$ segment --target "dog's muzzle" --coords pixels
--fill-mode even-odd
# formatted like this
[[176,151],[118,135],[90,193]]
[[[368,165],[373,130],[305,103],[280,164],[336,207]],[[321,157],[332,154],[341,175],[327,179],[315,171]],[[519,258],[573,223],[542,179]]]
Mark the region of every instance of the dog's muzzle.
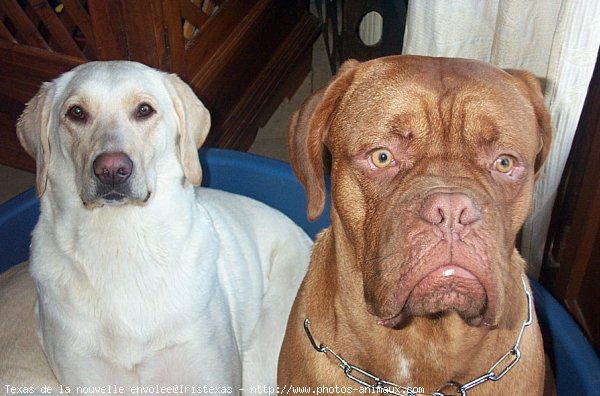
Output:
[[113,153],[104,153],[99,155],[94,159],[92,167],[95,178],[99,183],[96,184],[96,195],[109,204],[112,200],[116,203],[124,200],[130,195],[131,191],[129,184],[127,182],[132,174],[133,170],[133,163],[129,156],[122,152],[115,152]]
[[150,191],[143,187],[145,183],[136,182],[134,174],[135,168],[135,164],[129,155],[123,152],[106,152],[96,156],[92,162],[90,171],[91,177],[89,187],[85,191],[82,197],[85,206],[89,208],[100,207],[106,205],[113,206],[117,206],[125,204],[129,202],[145,203],[150,197]]
[[424,197],[418,207],[411,203],[412,207],[404,206],[400,210],[405,213],[414,212],[413,216],[406,220],[404,226],[393,231],[386,239],[395,243],[383,245],[396,246],[398,240],[407,253],[401,259],[384,251],[378,251],[378,256],[389,257],[390,263],[400,260],[401,264],[385,264],[381,266],[396,271],[400,268],[403,273],[398,275],[395,282],[380,282],[378,272],[373,271],[374,276],[368,279],[369,288],[365,292],[366,299],[370,302],[370,312],[379,318],[379,323],[392,328],[402,325],[407,318],[414,316],[436,317],[447,312],[455,311],[470,325],[493,325],[496,320],[497,295],[491,270],[490,257],[494,257],[495,245],[490,239],[490,218],[484,215],[476,199],[463,191],[435,191]]

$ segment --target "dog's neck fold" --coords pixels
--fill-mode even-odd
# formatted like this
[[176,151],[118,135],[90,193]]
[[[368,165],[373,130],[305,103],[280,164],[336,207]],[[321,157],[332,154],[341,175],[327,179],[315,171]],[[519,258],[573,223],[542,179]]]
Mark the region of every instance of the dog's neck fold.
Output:
[[[458,314],[451,312],[435,318],[425,317],[410,317],[410,325],[395,329],[391,329],[378,324],[378,319],[369,313],[364,298],[357,246],[353,245],[345,234],[333,233],[331,228],[323,233],[315,245],[323,264],[338,262],[338,267],[322,265],[317,271],[322,277],[338,284],[311,300],[321,308],[307,310],[315,333],[333,349],[337,345],[348,345],[348,339],[354,340],[352,350],[335,350],[350,362],[362,368],[369,362],[370,368],[379,376],[393,381],[417,384],[427,384],[434,389],[449,381],[468,381],[481,374],[499,357],[499,351],[507,351],[513,346],[518,329],[527,313],[527,305],[519,278],[522,274],[515,275],[514,290],[506,297],[511,309],[506,309],[496,326],[470,326]],[[411,361],[419,362],[418,370],[411,370]],[[332,212],[332,223],[338,220]],[[354,252],[355,257],[347,253]],[[377,359],[372,358],[375,352]]]
[[[533,303],[528,283],[523,273],[522,282],[525,310],[520,324],[514,328],[479,329],[479,335],[473,336],[473,331],[466,331],[464,321],[456,314],[451,314],[439,319],[415,318],[408,332],[389,330],[398,332],[395,336],[391,336],[378,348],[373,348],[375,339],[383,339],[382,334],[374,335],[377,331],[372,328],[355,327],[351,324],[343,329],[337,326],[337,316],[333,321],[334,327],[319,326],[320,331],[332,340],[345,340],[339,343],[346,347],[343,351],[323,339],[315,339],[308,318],[304,322],[306,337],[314,350],[330,357],[332,362],[338,366],[350,385],[353,381],[365,387],[392,394],[427,394],[442,395],[459,394],[466,395],[469,390],[490,381],[496,382],[501,379],[519,363],[522,353],[522,343],[525,337],[533,335],[525,333],[533,321]],[[411,359],[419,361],[418,367],[411,369]],[[360,350],[365,345],[369,346],[367,350]],[[426,328],[434,328],[433,332],[428,332]],[[344,377],[339,375],[338,380]]]

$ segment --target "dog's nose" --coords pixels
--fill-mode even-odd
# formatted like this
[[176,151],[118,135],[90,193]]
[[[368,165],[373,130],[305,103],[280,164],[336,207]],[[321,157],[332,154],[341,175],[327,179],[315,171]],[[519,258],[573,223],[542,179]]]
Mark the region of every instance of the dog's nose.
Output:
[[133,168],[133,163],[127,155],[121,152],[117,152],[115,153],[105,153],[100,155],[94,160],[93,165],[94,174],[103,184],[112,185],[117,185],[125,182],[131,175]]
[[420,213],[421,218],[434,225],[448,228],[454,230],[459,226],[466,226],[476,222],[481,218],[481,214],[479,210],[467,195],[460,193],[435,193],[428,197],[425,201]]

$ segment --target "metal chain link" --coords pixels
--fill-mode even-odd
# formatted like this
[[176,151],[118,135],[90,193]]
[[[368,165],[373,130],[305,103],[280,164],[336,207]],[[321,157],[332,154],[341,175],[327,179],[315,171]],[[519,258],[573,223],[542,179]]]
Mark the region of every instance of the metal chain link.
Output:
[[[361,368],[350,364],[327,346],[323,344],[317,345],[309,326],[310,324],[309,319],[305,319],[304,324],[304,329],[308,339],[314,349],[318,352],[332,355],[339,363],[346,377],[351,380],[363,386],[377,391],[383,393],[400,396],[415,396],[419,395],[440,396],[466,396],[468,391],[488,381],[499,381],[520,361],[521,355],[520,347],[525,329],[532,324],[533,318],[533,308],[531,295],[527,287],[526,281],[524,276],[522,276],[523,287],[526,295],[528,311],[526,320],[522,323],[520,331],[514,346],[493,364],[486,373],[462,385],[451,381],[433,393],[424,393],[414,392],[412,388],[401,386],[389,381],[384,380]],[[440,391],[449,387],[454,387],[458,393],[445,393]],[[495,370],[500,367],[500,371],[497,375]],[[359,376],[353,374],[357,372]],[[400,389],[402,393],[398,392]]]

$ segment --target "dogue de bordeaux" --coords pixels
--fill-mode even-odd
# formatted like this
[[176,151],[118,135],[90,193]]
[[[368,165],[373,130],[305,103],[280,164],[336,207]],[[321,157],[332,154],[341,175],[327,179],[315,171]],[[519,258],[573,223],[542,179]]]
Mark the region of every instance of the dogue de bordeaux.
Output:
[[293,306],[279,359],[278,386],[291,394],[301,386],[342,394],[363,389],[395,394],[537,395],[543,391],[544,361],[542,341],[525,272],[526,264],[514,247],[517,234],[531,210],[534,183],[547,156],[552,133],[549,114],[545,108],[539,82],[528,71],[504,70],[480,61],[412,56],[393,56],[365,62],[347,61],[328,85],[309,98],[292,118],[289,137],[291,164],[307,192],[309,218],[320,216],[325,203],[324,164],[327,149],[331,156],[331,226],[320,234],[314,247],[309,268]]

